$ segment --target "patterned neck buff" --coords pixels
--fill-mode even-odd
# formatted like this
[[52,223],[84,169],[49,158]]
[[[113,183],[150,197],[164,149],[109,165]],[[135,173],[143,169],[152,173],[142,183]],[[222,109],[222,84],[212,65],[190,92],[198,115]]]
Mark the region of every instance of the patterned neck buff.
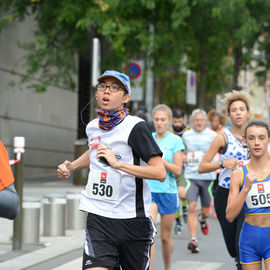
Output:
[[120,109],[116,109],[111,111],[105,111],[102,109],[98,107],[97,109],[96,107],[97,116],[99,119],[99,127],[104,130],[110,130],[115,126],[123,119],[128,115],[129,111],[128,109],[124,107]]

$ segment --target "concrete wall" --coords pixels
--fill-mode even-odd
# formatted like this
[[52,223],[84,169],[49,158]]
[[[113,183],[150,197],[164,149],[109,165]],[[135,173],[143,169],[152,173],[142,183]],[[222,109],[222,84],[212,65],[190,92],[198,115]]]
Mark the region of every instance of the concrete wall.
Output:
[[12,24],[0,34],[0,138],[7,147],[12,158],[13,137],[18,136],[24,136],[26,141],[25,160],[25,177],[40,177],[56,175],[56,169],[58,164],[66,159],[73,159],[74,145],[77,134],[77,120],[78,94],[60,87],[50,86],[46,92],[42,93],[36,93],[31,89],[27,89],[25,85],[17,85],[14,87],[9,87],[9,83],[13,80],[18,81],[18,78],[10,73],[14,69],[21,74],[25,73],[19,65],[21,59],[25,52],[18,48],[17,41],[26,42],[31,40],[34,27],[33,21],[29,18],[25,22],[21,23]]
[[246,70],[247,71],[242,71],[240,72],[239,81],[244,90],[248,92],[251,98],[251,107],[253,118],[256,119],[264,120],[268,122],[269,120],[269,105],[270,95],[269,88],[267,85],[269,85],[269,81],[266,85],[268,87],[263,86],[265,85],[260,85],[259,83],[258,76],[257,78],[256,73],[258,70],[255,63],[253,61],[253,67]]

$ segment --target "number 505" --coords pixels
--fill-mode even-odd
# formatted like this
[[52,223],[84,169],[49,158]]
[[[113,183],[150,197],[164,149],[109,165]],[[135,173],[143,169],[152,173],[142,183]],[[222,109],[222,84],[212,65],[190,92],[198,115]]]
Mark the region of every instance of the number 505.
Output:
[[267,203],[270,203],[270,195],[269,193],[267,194],[253,195],[251,196],[252,204],[255,206],[259,204],[259,202],[262,206],[263,205]]

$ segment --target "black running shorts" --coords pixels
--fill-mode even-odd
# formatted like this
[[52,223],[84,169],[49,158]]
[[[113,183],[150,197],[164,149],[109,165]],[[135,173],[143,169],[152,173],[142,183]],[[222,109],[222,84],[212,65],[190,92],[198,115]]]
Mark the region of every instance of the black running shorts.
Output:
[[150,248],[156,232],[152,219],[144,217],[127,219],[116,219],[108,218],[89,213],[87,219],[87,223],[85,245],[83,259],[83,265],[82,270],[97,267],[119,267],[121,264],[122,270],[145,270],[149,268],[150,258]]

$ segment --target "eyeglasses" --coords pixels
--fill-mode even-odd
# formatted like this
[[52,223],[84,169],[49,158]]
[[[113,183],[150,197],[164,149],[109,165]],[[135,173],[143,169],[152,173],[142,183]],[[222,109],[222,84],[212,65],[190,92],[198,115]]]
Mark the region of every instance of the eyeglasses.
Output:
[[98,91],[104,92],[108,87],[110,91],[111,92],[118,92],[120,90],[126,90],[123,87],[116,84],[107,85],[103,83],[99,84],[97,86]]

